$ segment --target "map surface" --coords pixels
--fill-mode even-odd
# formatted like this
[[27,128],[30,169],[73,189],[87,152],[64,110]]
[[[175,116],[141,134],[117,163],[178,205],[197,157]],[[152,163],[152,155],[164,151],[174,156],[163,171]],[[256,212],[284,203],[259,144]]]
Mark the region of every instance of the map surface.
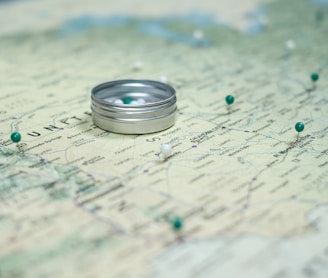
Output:
[[[183,5],[170,1],[155,7],[152,1],[94,1],[90,4],[67,1],[1,1],[0,6],[1,29],[0,46],[0,277],[258,277],[262,278],[299,277],[328,277],[328,51],[328,2],[299,0],[279,1],[214,1],[185,1]],[[153,79],[170,83],[177,91],[178,119],[173,127],[158,133],[143,135],[119,135],[102,130],[93,125],[90,108],[90,89],[101,82],[125,78]],[[165,160],[160,159],[159,152],[162,143],[172,144],[173,154]],[[16,130],[22,134],[22,155],[10,138],[10,134]],[[184,227],[178,232],[172,229],[170,221],[174,217],[182,217]],[[299,135],[293,127],[298,120],[304,122],[306,128]],[[235,103],[228,108],[224,97],[229,94],[235,96]],[[309,76],[314,72],[319,73],[319,79],[314,85]]]

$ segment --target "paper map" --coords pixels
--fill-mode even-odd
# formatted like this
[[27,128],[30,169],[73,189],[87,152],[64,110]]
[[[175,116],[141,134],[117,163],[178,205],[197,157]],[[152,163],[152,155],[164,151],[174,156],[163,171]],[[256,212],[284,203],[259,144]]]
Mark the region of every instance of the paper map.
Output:
[[[328,51],[328,2],[323,0],[229,1],[155,1],[93,1],[1,1],[0,62],[1,73],[0,94],[0,277],[230,277],[289,278],[328,277]],[[101,82],[129,78],[151,79],[169,83],[177,92],[178,117],[175,126],[161,132],[143,135],[120,135],[99,129],[92,123],[90,90]],[[159,152],[162,143],[170,144],[174,150],[167,160],[160,159]],[[23,155],[9,137],[14,130],[21,133]],[[169,221],[175,216],[183,220],[183,228],[176,232]],[[229,94],[235,96],[235,102],[228,108],[224,98]],[[293,126],[301,120],[306,128],[298,134]],[[310,77],[312,73],[319,73],[319,80],[314,83]]]

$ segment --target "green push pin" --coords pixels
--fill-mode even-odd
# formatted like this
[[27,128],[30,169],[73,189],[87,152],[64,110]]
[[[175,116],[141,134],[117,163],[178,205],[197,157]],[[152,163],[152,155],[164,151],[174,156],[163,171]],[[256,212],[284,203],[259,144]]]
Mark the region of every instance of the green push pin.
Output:
[[312,73],[311,75],[311,79],[313,83],[313,90],[317,89],[316,88],[316,85],[315,84],[319,79],[319,74],[317,73]]
[[227,95],[225,99],[226,103],[229,105],[233,104],[234,102],[234,97],[231,95]]
[[11,135],[11,138],[12,142],[17,143],[17,148],[18,148],[20,153],[24,153],[23,152],[21,145],[19,143],[21,140],[21,135],[20,133],[16,131],[17,132],[13,132]]
[[295,130],[298,132],[302,132],[304,130],[304,126],[305,127],[303,122],[297,122],[295,125]]
[[297,122],[295,125],[295,129],[298,133],[297,140],[299,136],[299,133],[303,131],[305,126],[304,127],[304,123],[302,122]]
[[132,98],[128,97],[127,97],[122,100],[124,104],[132,104],[130,103],[134,100]]
[[19,143],[21,140],[21,134],[18,132],[14,132],[11,134],[11,138],[12,142],[17,143]]
[[317,22],[322,22],[324,18],[324,13],[320,10],[318,10],[315,14],[315,18]]
[[231,95],[227,95],[225,99],[227,106],[228,104],[227,111],[228,109],[228,114],[232,113],[231,112],[231,106],[234,102],[234,97]]
[[178,231],[180,231],[182,229],[183,225],[183,220],[181,218],[177,217],[176,217],[172,219],[171,222],[171,223],[173,230]]

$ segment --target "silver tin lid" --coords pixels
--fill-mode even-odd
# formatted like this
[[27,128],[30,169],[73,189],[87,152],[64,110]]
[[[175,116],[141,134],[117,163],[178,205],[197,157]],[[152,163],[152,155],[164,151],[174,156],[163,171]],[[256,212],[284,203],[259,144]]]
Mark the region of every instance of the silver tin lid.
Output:
[[92,102],[91,106],[94,123],[101,128],[115,133],[132,134],[141,134],[157,132],[168,128],[175,123],[177,107],[176,104],[176,94],[175,89],[167,84],[161,82],[149,80],[117,80],[101,84],[92,89],[91,94],[91,98]]

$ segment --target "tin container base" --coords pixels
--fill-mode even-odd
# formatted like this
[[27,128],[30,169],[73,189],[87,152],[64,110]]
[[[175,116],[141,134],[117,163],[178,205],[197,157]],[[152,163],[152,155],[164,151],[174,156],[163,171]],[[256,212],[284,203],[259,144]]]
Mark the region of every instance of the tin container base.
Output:
[[176,118],[176,113],[165,117],[165,119],[161,118],[149,120],[141,121],[122,121],[112,120],[99,116],[95,116],[93,113],[93,122],[101,129],[115,133],[124,134],[142,134],[155,133],[169,128],[175,124]]
[[177,110],[175,89],[169,85],[161,82],[150,80],[119,80],[107,82],[94,87],[91,93],[92,104],[91,105],[92,114],[94,123],[99,127],[110,132],[125,134],[143,134],[159,132],[168,128],[175,124],[176,118]]

